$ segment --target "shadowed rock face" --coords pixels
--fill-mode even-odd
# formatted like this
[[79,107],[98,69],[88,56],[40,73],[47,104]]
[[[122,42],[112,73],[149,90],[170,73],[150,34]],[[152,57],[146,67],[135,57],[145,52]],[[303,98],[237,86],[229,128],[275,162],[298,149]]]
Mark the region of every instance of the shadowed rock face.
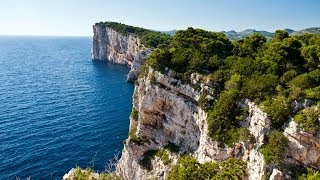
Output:
[[140,39],[132,35],[124,35],[117,32],[110,28],[97,25],[93,25],[93,32],[94,34],[93,39],[93,43],[91,55],[91,59],[96,60],[104,60],[119,64],[131,66],[131,70],[128,75],[128,81],[133,81],[137,79],[137,75],[136,71],[138,67],[142,65],[147,57],[151,53],[151,49],[146,48],[140,43]]

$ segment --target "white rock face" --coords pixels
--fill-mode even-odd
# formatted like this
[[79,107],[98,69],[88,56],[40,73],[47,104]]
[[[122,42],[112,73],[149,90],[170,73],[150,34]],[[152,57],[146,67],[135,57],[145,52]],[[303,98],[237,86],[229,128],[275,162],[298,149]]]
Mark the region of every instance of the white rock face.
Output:
[[[218,143],[212,140],[208,135],[207,113],[201,109],[197,102],[200,97],[200,91],[195,90],[191,85],[182,83],[178,80],[153,70],[149,68],[149,74],[144,78],[138,80],[134,90],[133,101],[133,106],[138,112],[138,119],[130,118],[130,130],[136,129],[135,134],[144,140],[142,144],[136,144],[128,139],[125,143],[121,158],[118,163],[116,173],[125,180],[166,179],[169,171],[177,162],[182,153],[186,153],[194,157],[199,163],[222,161],[232,157],[237,157],[247,162],[247,177],[244,179],[255,180],[263,179],[267,169],[273,168],[267,166],[261,153],[261,147],[265,142],[267,137],[271,131],[271,122],[267,115],[259,107],[249,100],[244,101],[241,106],[248,109],[248,116],[242,121],[241,125],[249,129],[253,137],[252,141],[244,142],[238,142],[233,148],[227,147],[220,147]],[[313,136],[299,129],[297,124],[291,121],[283,133],[289,138],[288,160],[308,166],[316,169],[320,167],[320,147],[319,138]],[[158,150],[166,146],[169,142],[179,146],[181,152],[177,153],[169,152],[170,163],[164,165],[161,159],[157,157],[151,160],[152,170],[148,171],[141,166],[139,162],[143,159],[145,153],[151,150]],[[210,92],[210,88],[205,83],[201,82],[202,77],[194,74],[191,80],[195,84],[200,84],[201,89]],[[287,179],[291,177],[275,169],[269,179]],[[149,81],[153,76],[155,80]],[[173,74],[169,70],[168,74]]]
[[266,137],[270,132],[271,124],[270,125],[270,120],[267,115],[266,113],[265,113],[252,102],[248,100],[244,103],[248,106],[249,110],[249,115],[244,122],[245,124],[246,125],[243,125],[249,129],[251,134],[255,137],[255,141],[256,141],[251,149],[249,149],[249,155],[247,159],[248,172],[249,178],[250,180],[261,179],[265,173],[266,169],[266,165],[264,161],[263,155],[259,152],[259,148],[263,145]]
[[112,29],[107,27],[103,27],[99,25],[93,25],[93,31],[94,35],[93,38],[93,44],[92,48],[91,57],[94,60],[106,60],[118,64],[127,65],[131,67],[131,71],[128,75],[128,81],[134,81],[137,77],[136,71],[139,66],[144,63],[147,56],[151,53],[150,49],[146,48],[140,43],[140,39],[132,35],[123,35],[117,32]]
[[270,176],[269,180],[284,180],[284,174],[280,171],[277,169],[273,169],[272,174]]
[[[267,137],[271,131],[271,122],[267,115],[259,107],[249,100],[244,101],[241,106],[248,109],[248,115],[241,124],[244,127],[248,128],[253,137],[252,141],[237,143],[234,148],[224,147],[220,147],[218,143],[212,140],[208,135],[207,113],[201,109],[197,102],[201,93],[188,84],[183,84],[178,80],[153,70],[149,68],[149,74],[144,78],[138,80],[133,95],[133,106],[138,112],[138,119],[130,118],[130,130],[136,129],[136,135],[144,140],[142,144],[136,144],[128,139],[125,143],[121,158],[118,163],[116,173],[125,180],[166,179],[169,171],[176,162],[183,152],[195,157],[199,163],[222,161],[232,157],[237,157],[247,162],[247,177],[244,179],[255,180],[262,179],[268,169],[273,168],[267,166],[260,151],[261,146],[265,143]],[[315,137],[299,129],[297,124],[291,121],[283,133],[289,138],[288,160],[308,166],[318,170],[320,166],[320,148],[319,137]],[[150,161],[153,169],[149,171],[143,168],[139,163],[143,158],[145,153],[151,150],[158,150],[166,146],[169,142],[179,146],[181,151],[178,153],[169,153],[170,164],[164,165],[161,159],[157,157]],[[193,73],[191,81],[194,84],[200,84],[201,89],[210,92],[210,87],[203,82],[204,78]],[[270,179],[287,179],[291,177],[275,169],[273,169]],[[149,81],[153,76],[155,80]],[[168,74],[174,74],[168,70]]]
[[298,128],[298,124],[291,120],[288,126],[284,131],[284,135],[288,137],[289,141],[289,154],[293,160],[294,160],[305,165],[310,166],[316,169],[320,170],[320,141],[319,137],[315,137],[311,134],[305,132]]
[[128,139],[124,147],[122,156],[117,167],[117,173],[125,179],[150,179],[155,177],[161,179],[165,179],[169,170],[177,161],[179,154],[171,154],[171,163],[165,167],[160,161],[151,161],[154,169],[150,172],[142,168],[138,162],[143,158],[143,154],[149,150],[156,150],[165,146],[170,142],[179,146],[181,151],[189,154],[196,158],[200,163],[225,160],[231,157],[238,157],[248,162],[248,179],[261,179],[265,171],[265,164],[262,156],[258,150],[263,143],[266,134],[270,133],[270,121],[265,114],[259,108],[249,101],[245,101],[249,108],[249,117],[246,119],[245,124],[254,136],[256,143],[252,144],[242,142],[237,144],[235,148],[219,147],[217,142],[211,140],[208,135],[207,114],[196,104],[200,96],[200,92],[196,91],[189,85],[183,84],[179,81],[166,75],[150,69],[149,74],[153,74],[156,80],[156,85],[151,83],[149,78],[139,79],[134,91],[133,100],[133,106],[139,111],[139,117],[137,121],[131,118],[130,123],[130,128],[137,127],[137,135],[147,140],[143,145],[139,145],[132,143]]

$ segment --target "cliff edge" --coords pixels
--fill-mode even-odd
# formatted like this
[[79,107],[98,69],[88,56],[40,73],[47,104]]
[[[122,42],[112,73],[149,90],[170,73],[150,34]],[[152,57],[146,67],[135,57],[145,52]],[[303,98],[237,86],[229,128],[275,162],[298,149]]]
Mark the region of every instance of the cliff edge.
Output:
[[[267,137],[271,131],[271,122],[267,114],[254,103],[247,99],[241,105],[247,113],[247,116],[243,118],[241,124],[250,131],[251,138],[247,140],[238,142],[232,147],[223,146],[208,136],[208,132],[207,113],[202,109],[198,103],[201,94],[204,90],[211,91],[203,75],[192,74],[191,79],[192,84],[185,84],[167,74],[163,74],[150,68],[147,76],[138,80],[135,87],[133,98],[133,108],[138,114],[132,114],[130,118],[130,132],[123,149],[122,156],[117,165],[117,174],[124,179],[128,180],[141,179],[167,179],[169,172],[173,166],[177,164],[180,158],[187,154],[196,159],[199,163],[214,162],[223,162],[231,158],[236,158],[240,159],[246,163],[246,175],[241,178],[246,179],[255,180],[270,177],[267,179],[290,179],[290,176],[280,171],[272,165],[266,163],[260,149],[264,146]],[[299,129],[294,121],[290,121],[283,133],[289,140],[289,146],[288,155],[286,161],[297,165],[301,164],[307,167],[320,168],[320,150],[319,141],[320,139]],[[166,158],[158,154],[159,151],[166,153]],[[202,89],[194,90],[195,85],[199,85]],[[173,146],[177,150],[171,150]],[[271,175],[266,173],[271,172]]]
[[140,38],[131,34],[123,34],[116,31],[109,27],[99,24],[93,25],[93,33],[94,33],[92,46],[91,59],[96,60],[111,61],[109,62],[125,65],[127,65],[131,67],[127,80],[130,81],[135,81],[137,78],[137,73],[136,71],[141,64],[143,64],[148,55],[151,53],[151,49],[144,46],[140,43]]
[[[224,34],[191,28],[177,32],[169,42],[158,33],[153,34],[148,30],[110,22],[108,27],[100,24],[94,26],[95,36],[93,54],[94,58],[130,65],[136,73],[135,60],[140,66],[151,51],[146,63],[139,68],[139,78],[135,82],[132,111],[130,117],[130,132],[125,142],[121,157],[113,174],[122,179],[128,180],[145,179],[241,179],[245,180],[268,179],[272,180],[291,179],[320,179],[320,70],[318,54],[308,50],[319,47],[320,36],[313,34],[292,37],[285,31],[276,31],[274,38],[267,42],[265,37],[255,34],[242,40],[231,42]],[[145,52],[141,59],[131,54]],[[141,43],[157,49],[148,51]],[[319,41],[309,41],[309,36]],[[161,45],[164,41],[168,44]]]

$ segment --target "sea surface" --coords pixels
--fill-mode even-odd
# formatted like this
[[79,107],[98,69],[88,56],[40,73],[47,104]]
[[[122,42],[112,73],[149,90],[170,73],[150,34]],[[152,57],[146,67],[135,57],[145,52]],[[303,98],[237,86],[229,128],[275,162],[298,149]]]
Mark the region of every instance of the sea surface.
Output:
[[117,154],[121,153],[123,146],[123,141],[128,136],[129,116],[132,105],[133,84],[126,83],[126,76],[129,71],[128,67],[109,63],[90,60],[91,37],[20,37],[0,36],[0,179],[16,179],[16,177],[23,179],[30,177],[34,179],[61,179],[64,174],[77,165],[85,168],[89,166],[101,172],[105,169],[107,163]]

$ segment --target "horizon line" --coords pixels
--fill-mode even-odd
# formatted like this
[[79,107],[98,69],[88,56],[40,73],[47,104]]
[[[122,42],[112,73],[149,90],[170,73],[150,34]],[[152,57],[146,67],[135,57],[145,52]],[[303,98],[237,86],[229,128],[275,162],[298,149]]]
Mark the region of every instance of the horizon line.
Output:
[[0,38],[1,36],[4,37],[2,36],[11,37],[9,36],[14,37],[18,37],[16,36],[23,37],[91,37],[94,35],[51,35],[53,34],[47,35],[37,34],[33,35],[27,34],[0,34]]

